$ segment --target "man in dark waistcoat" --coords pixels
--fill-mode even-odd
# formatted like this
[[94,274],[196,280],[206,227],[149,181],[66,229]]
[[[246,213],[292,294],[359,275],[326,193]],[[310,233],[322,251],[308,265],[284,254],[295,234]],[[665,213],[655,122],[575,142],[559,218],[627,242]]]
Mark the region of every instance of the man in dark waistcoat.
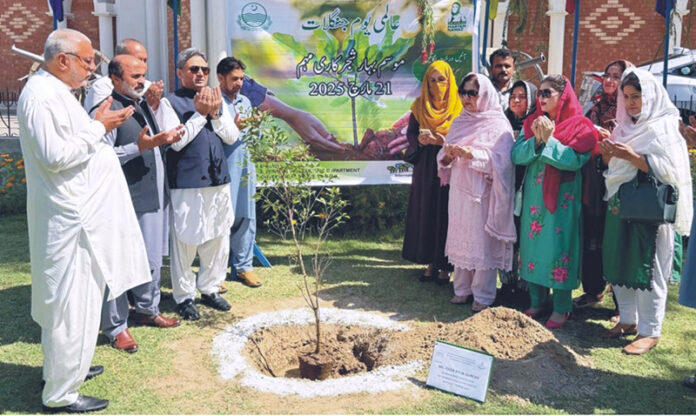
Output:
[[[167,191],[165,185],[165,172],[161,146],[166,146],[179,140],[184,126],[161,132],[151,108],[143,97],[145,76],[147,69],[147,64],[133,55],[116,55],[109,65],[109,75],[114,85],[111,109],[119,109],[131,106],[135,109],[134,115],[118,128],[108,133],[105,137],[114,148],[122,167],[129,189],[131,198],[145,243],[152,280],[130,290],[135,310],[134,322],[164,328],[177,327],[180,320],[163,316],[159,311],[160,293],[160,274],[163,256],[168,254],[168,240]],[[138,347],[127,326],[129,307],[127,295],[125,294],[105,303],[102,311],[101,330],[108,337],[115,348],[131,353],[136,352]]]
[[[210,69],[204,54],[193,47],[180,52],[177,61],[177,71],[182,87],[161,99],[158,115],[162,118],[162,128],[169,129],[183,123],[185,130],[180,141],[171,145],[166,153],[168,182],[170,190],[171,208],[171,267],[173,295],[177,305],[177,311],[183,319],[196,320],[201,317],[193,302],[197,288],[201,295],[201,302],[215,309],[225,311],[230,310],[230,305],[219,293],[219,288],[225,278],[229,253],[229,235],[234,216],[230,193],[230,177],[222,143],[233,144],[238,138],[240,133],[226,106],[222,105],[222,96],[219,88],[212,89],[207,86]],[[197,277],[190,268],[197,253],[200,260],[200,270]]]

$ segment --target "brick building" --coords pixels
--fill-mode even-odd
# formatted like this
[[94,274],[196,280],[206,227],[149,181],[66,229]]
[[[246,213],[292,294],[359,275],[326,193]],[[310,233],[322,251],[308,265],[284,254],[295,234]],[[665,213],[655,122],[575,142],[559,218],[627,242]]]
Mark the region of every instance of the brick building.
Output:
[[[91,38],[95,47],[111,56],[115,40],[127,37],[134,37],[144,41],[150,52],[150,79],[166,79],[170,88],[174,84],[173,31],[173,13],[164,0],[65,0],[67,26],[81,31]],[[638,63],[661,57],[665,23],[663,18],[654,11],[654,0],[582,0],[580,12],[580,30],[577,77],[584,71],[601,70],[611,59],[622,58]],[[12,44],[40,55],[46,37],[52,29],[52,19],[46,0],[0,0],[0,61],[7,64],[0,66],[0,91],[18,91],[22,85],[17,79],[26,74],[31,65],[30,61],[9,52]],[[208,51],[211,61],[226,50],[224,5],[226,0],[180,0],[182,5],[179,20],[179,50],[194,45]],[[521,36],[514,34],[519,18],[512,16],[507,25],[507,36],[502,33],[502,18],[498,18],[490,24],[489,50],[498,47],[501,38],[505,37],[512,49],[520,49],[532,55],[542,52],[550,59],[555,53],[548,50],[551,39],[549,34],[553,12],[547,12],[557,0],[544,0],[544,10],[537,10],[539,2],[528,0],[528,23]],[[571,65],[573,29],[573,15],[556,15],[564,24],[562,63],[563,73],[569,76]],[[677,27],[682,27],[681,46],[696,48],[696,34],[687,32],[695,13],[687,13],[693,1],[677,0],[678,8],[684,16]],[[500,1],[500,10],[505,10],[506,2]],[[543,69],[548,72],[548,62]]]

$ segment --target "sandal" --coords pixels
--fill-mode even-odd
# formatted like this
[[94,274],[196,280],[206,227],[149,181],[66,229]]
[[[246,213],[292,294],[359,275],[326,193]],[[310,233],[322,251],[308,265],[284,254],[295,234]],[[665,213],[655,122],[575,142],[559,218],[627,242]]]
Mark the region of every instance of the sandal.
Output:
[[549,318],[544,326],[548,329],[559,329],[563,327],[567,322],[569,318],[570,314],[571,313],[565,313],[564,316],[564,321],[560,322],[555,321],[550,318]]
[[471,308],[474,313],[477,313],[489,308],[489,305],[485,305],[478,302],[474,300],[474,301]]
[[622,336],[637,335],[637,324],[623,324],[619,323],[611,329],[605,332],[603,335],[604,338],[611,338],[609,339],[624,337]]
[[471,299],[471,295],[459,296],[455,295],[450,301],[450,303],[455,304],[464,304],[468,303]]
[[683,383],[686,386],[693,389],[696,389],[696,375],[692,375],[684,378]]
[[550,312],[550,308],[541,308],[536,311],[531,310],[534,308],[530,308],[522,312],[525,315],[533,319],[537,319],[538,318],[546,315]]
[[573,307],[577,309],[581,309],[589,307],[593,307],[601,305],[602,301],[603,301],[604,295],[602,294],[595,296],[587,294],[584,294],[579,297],[573,300]]

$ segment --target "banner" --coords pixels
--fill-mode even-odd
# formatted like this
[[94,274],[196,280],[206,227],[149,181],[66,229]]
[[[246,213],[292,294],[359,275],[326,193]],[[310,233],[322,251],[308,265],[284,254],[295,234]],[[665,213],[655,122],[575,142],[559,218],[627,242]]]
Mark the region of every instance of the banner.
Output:
[[[341,146],[343,150],[325,150],[312,147],[312,153],[337,174],[339,185],[410,183],[411,165],[402,161],[400,154],[391,155],[386,144],[405,134],[405,127],[394,127],[395,122],[408,114],[412,102],[420,93],[420,84],[424,73],[431,61],[441,59],[450,63],[458,80],[472,70],[472,65],[478,58],[478,48],[474,47],[478,23],[472,0],[440,1],[433,8],[432,24],[421,25],[421,13],[416,0],[259,0],[253,1],[227,0],[227,29],[230,42],[230,54],[245,63],[247,74],[263,85],[297,114],[310,113],[330,133],[328,140]],[[281,121],[291,135],[301,141],[300,134]]]

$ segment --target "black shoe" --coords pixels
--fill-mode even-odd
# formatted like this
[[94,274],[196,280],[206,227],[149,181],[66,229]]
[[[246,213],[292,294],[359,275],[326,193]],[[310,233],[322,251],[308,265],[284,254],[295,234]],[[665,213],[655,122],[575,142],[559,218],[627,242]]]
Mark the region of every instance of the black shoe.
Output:
[[177,313],[185,320],[200,320],[200,315],[196,307],[191,299],[188,299],[177,305]]
[[96,366],[91,366],[89,369],[87,376],[85,377],[85,381],[87,381],[97,376],[102,374],[104,371],[104,367],[100,365]]
[[[89,369],[87,376],[85,377],[85,381],[87,381],[103,373],[104,371],[104,367],[100,365],[96,366],[91,366]],[[41,386],[42,390],[45,385],[45,380],[41,380]]]
[[108,407],[110,401],[88,396],[79,395],[76,401],[70,405],[58,407],[48,407],[44,405],[42,407],[44,413],[82,413],[102,410]]
[[217,310],[224,311],[228,311],[231,309],[231,305],[221,296],[217,293],[213,293],[209,295],[201,294],[201,303],[206,305]]
[[423,274],[419,277],[419,281],[422,282],[431,282],[435,280],[435,276],[433,275],[427,275]]

